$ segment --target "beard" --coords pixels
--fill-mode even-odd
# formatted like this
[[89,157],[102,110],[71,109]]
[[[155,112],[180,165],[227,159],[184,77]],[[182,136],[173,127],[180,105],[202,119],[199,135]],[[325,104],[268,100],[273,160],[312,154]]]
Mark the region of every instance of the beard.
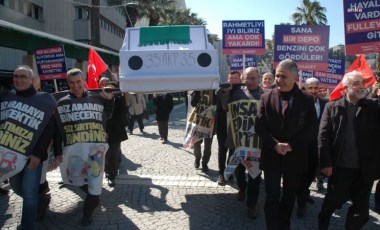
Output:
[[361,91],[363,92],[353,90],[349,88],[348,89],[348,94],[353,97],[359,100],[365,97],[366,95],[366,90]]

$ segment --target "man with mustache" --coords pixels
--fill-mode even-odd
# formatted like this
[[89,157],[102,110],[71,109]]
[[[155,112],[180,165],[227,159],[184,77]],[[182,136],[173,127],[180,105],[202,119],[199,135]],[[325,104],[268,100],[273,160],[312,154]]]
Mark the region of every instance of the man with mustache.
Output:
[[345,227],[347,229],[361,229],[369,221],[369,198],[374,180],[379,178],[380,151],[377,147],[378,137],[377,133],[380,128],[380,108],[378,103],[370,100],[366,99],[366,95],[365,80],[360,72],[354,71],[346,74],[342,81],[344,88],[344,93],[343,97],[335,101],[329,102],[326,106],[322,116],[319,132],[318,143],[321,172],[329,178],[328,189],[319,214],[319,229],[328,229],[329,221],[336,208],[338,208],[351,198],[352,204],[347,213]]

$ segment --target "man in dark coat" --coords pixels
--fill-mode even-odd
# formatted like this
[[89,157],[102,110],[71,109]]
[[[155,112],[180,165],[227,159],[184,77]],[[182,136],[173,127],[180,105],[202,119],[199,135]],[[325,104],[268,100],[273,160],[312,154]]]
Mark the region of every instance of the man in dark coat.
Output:
[[[297,216],[300,218],[304,216],[306,211],[306,202],[313,204],[314,200],[310,196],[310,192],[309,188],[316,176],[317,171],[318,167],[318,151],[317,136],[308,146],[308,171],[304,173],[297,195],[297,201],[298,205],[297,212]],[[319,124],[323,111],[327,102],[326,100],[319,97],[318,94],[320,81],[316,78],[313,77],[306,80],[305,85],[305,92],[309,94],[313,97],[315,110],[317,115],[318,120],[318,124]],[[323,176],[318,176],[319,183],[323,186]]]
[[[380,105],[380,72],[377,72],[377,83],[376,83],[371,87],[373,87],[372,98],[378,102]],[[380,213],[380,179],[377,183],[376,187],[374,200],[375,202],[375,206],[374,210],[378,213]]]
[[[280,62],[277,67],[275,76],[276,88],[264,93],[261,97],[260,105],[255,125],[256,131],[263,142],[261,156],[260,167],[264,172],[266,196],[265,207],[266,226],[268,230],[275,229],[290,229],[290,219],[296,196],[302,176],[307,170],[307,146],[317,135],[317,118],[312,97],[301,91],[296,84],[298,73],[298,68],[294,61],[288,59]],[[282,197],[281,195],[281,177],[283,181]]]
[[216,100],[216,105],[215,128],[218,144],[218,162],[219,176],[217,181],[219,185],[224,186],[226,183],[224,176],[224,171],[226,167],[226,162],[228,163],[229,157],[227,157],[227,152],[229,152],[228,155],[232,155],[233,151],[225,146],[227,138],[227,113],[225,108],[223,108],[223,100],[222,98],[225,92],[229,91],[230,93],[241,88],[240,84],[241,82],[240,77],[240,73],[237,71],[231,71],[228,75],[228,79],[227,83],[231,85],[227,88],[221,88],[217,91]]
[[[242,131],[249,132],[254,124],[248,121],[249,117],[255,116],[257,112],[257,109],[248,109],[250,107],[247,101],[248,99],[250,104],[257,105],[261,95],[265,92],[263,90],[259,85],[260,79],[260,75],[256,67],[248,67],[243,72],[243,82],[246,84],[243,87],[231,90],[227,92],[228,98],[227,106],[223,101],[223,107],[228,107],[229,119],[230,119],[226,141],[226,145],[233,153],[238,147],[258,148],[259,144],[248,143],[247,140],[252,140],[256,137],[253,135],[245,139],[237,141],[239,134],[235,134]],[[243,163],[239,163],[235,169],[234,174],[239,190],[238,189],[237,200],[242,201],[246,200],[246,214],[248,218],[255,219],[257,216],[257,202],[259,194],[259,189],[261,181],[261,171],[258,176],[252,177],[248,172],[248,179],[246,176],[246,168]],[[233,104],[237,105],[237,103],[244,103],[247,107],[247,109],[242,109],[242,111],[238,111],[239,115],[232,115],[236,111],[232,111],[230,105]],[[234,120],[241,120],[247,121],[247,125],[239,124],[239,122],[230,122]]]
[[[211,90],[205,90],[203,91],[195,91],[191,93],[191,105],[194,109],[194,113],[196,116],[192,120],[197,126],[201,126],[205,128],[205,130],[211,129],[213,132],[209,136],[205,136],[206,132],[202,133],[204,135],[203,138],[197,137],[196,141],[193,145],[195,159],[194,166],[197,170],[200,166],[200,163],[202,163],[202,172],[207,173],[209,170],[208,163],[210,159],[211,155],[211,148],[213,139],[214,131],[214,124],[208,121],[208,125],[201,124],[209,114],[215,114],[211,108],[213,108],[215,104],[215,91]],[[202,156],[201,144],[204,143],[203,155]]]
[[[47,159],[47,149],[55,131],[55,122],[53,112],[56,107],[57,103],[51,95],[43,92],[37,92],[33,85],[35,78],[33,71],[29,66],[18,66],[14,72],[13,77],[14,90],[2,93],[0,100],[1,104],[0,129],[0,149],[2,161],[2,166],[0,170],[0,181],[11,176],[9,181],[13,191],[23,199],[21,222],[20,229],[34,229],[34,222],[38,208],[39,196],[38,192],[40,183],[42,167],[42,162]],[[9,141],[9,140],[17,138],[17,141]]]
[[154,94],[153,97],[153,102],[156,107],[156,118],[158,126],[160,138],[161,139],[163,144],[166,144],[168,141],[168,124],[169,116],[173,108],[173,99],[171,95],[166,93],[164,94]]
[[320,159],[320,167],[323,174],[329,177],[328,191],[323,202],[321,210],[319,214],[319,229],[328,229],[330,219],[334,211],[350,199],[352,200],[352,206],[347,211],[345,229],[362,229],[369,219],[369,198],[373,184],[373,181],[379,178],[380,153],[378,146],[378,132],[380,129],[380,109],[378,103],[365,98],[366,94],[365,81],[360,72],[354,71],[346,74],[342,81],[344,88],[344,96],[337,100],[328,103],[323,113],[319,130],[318,144]]
[[[108,185],[113,188],[115,184],[115,178],[118,174],[118,172],[120,165],[122,152],[121,147],[121,142],[128,139],[126,130],[126,126],[128,126],[125,114],[126,114],[128,109],[126,105],[127,98],[128,96],[122,93],[117,93],[114,98],[115,102],[114,110],[110,119],[107,120],[106,126],[106,130],[108,137],[107,141],[109,146],[106,154],[105,169],[106,176],[108,179]],[[108,81],[105,86],[107,87],[113,88],[117,87],[117,83],[112,81]]]

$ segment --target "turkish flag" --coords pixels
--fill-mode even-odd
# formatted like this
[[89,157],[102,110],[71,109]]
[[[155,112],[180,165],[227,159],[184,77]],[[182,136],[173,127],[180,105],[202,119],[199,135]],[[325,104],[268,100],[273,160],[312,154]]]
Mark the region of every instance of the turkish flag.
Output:
[[98,85],[99,77],[102,73],[108,69],[108,67],[97,53],[92,47],[89,51],[88,62],[87,72],[88,76],[88,88],[90,89],[94,88],[98,88]]
[[[351,72],[355,70],[362,73],[362,75],[365,80],[366,84],[365,85],[367,89],[369,87],[376,82],[376,79],[372,71],[363,54],[360,54],[354,61],[351,65],[347,70],[346,73],[347,73]],[[339,99],[343,94],[344,88],[344,87],[341,80],[340,82],[337,86],[332,92],[329,97],[330,101]]]

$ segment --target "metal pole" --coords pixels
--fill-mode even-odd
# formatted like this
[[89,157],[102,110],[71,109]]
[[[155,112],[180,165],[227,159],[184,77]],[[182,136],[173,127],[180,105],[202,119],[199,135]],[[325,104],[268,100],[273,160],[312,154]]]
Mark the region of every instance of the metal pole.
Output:
[[246,61],[245,60],[246,58],[244,53],[243,55],[243,72],[245,69],[245,63]]
[[55,92],[59,92],[58,85],[57,86],[57,81],[55,78],[53,81],[55,89]]
[[302,87],[302,81],[303,79],[302,74],[302,70],[299,70],[299,71],[298,75],[299,73],[298,79],[299,77],[298,82],[299,89],[303,88]]

